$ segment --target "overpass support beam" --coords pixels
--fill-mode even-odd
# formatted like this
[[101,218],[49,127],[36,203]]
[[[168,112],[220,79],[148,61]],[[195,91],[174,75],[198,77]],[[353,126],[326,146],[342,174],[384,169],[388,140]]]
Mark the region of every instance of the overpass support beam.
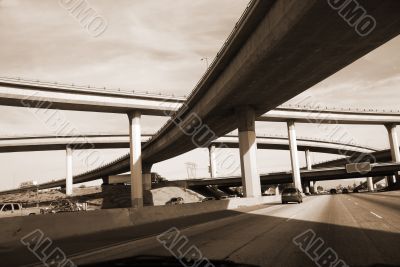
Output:
[[302,186],[300,174],[300,170],[298,153],[297,144],[295,125],[294,121],[289,121],[287,124],[288,129],[289,143],[290,153],[291,157],[291,161],[293,180],[294,186],[302,192]]
[[[305,151],[305,156],[306,160],[307,170],[312,170],[312,164],[311,153],[309,149],[308,149],[306,150]],[[316,193],[315,192],[314,183],[314,181],[310,181],[310,187],[309,189],[312,194]]]
[[67,196],[71,196],[73,193],[73,165],[72,167],[73,157],[72,158],[73,153],[72,148],[69,146],[67,146],[66,149],[66,194]]
[[141,145],[141,126],[140,122],[141,114],[137,110],[132,112],[128,113],[129,123],[130,150],[130,160],[131,182],[131,203],[133,208],[139,208],[143,207],[143,193],[142,170]]
[[257,170],[257,166],[256,157],[257,147],[255,129],[255,112],[253,108],[247,107],[242,107],[237,110],[239,134],[239,146],[240,152],[241,172],[243,189],[245,197],[257,197],[261,196],[261,188],[260,177]]
[[215,152],[216,149],[215,145],[211,145],[208,149],[209,149],[209,159],[210,173],[210,177],[213,178],[217,177],[217,168]]
[[152,183],[151,172],[152,164],[144,164],[143,167],[142,171],[143,171],[142,177],[143,183],[143,189],[144,191],[148,191],[152,189]]
[[[385,125],[388,131],[389,139],[390,146],[391,150],[392,161],[397,163],[400,162],[400,158],[399,143],[398,139],[397,132],[396,133],[397,128],[395,124],[388,124],[390,125]],[[399,173],[397,173],[396,176],[388,177],[388,179],[389,185],[390,185],[396,182],[396,178],[400,177],[399,176]]]
[[367,180],[367,184],[368,190],[369,192],[373,192],[374,190],[373,178],[372,177],[368,177]]

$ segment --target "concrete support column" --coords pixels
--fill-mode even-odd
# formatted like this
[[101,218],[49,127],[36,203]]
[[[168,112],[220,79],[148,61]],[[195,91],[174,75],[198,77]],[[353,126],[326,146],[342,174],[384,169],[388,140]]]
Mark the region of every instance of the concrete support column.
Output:
[[103,182],[102,186],[103,185],[109,185],[109,177],[107,176],[102,178]]
[[[312,164],[311,153],[309,149],[308,148],[305,152],[305,156],[306,160],[307,170],[312,170]],[[315,191],[314,185],[314,181],[310,181],[310,193],[314,194],[316,190]]]
[[316,191],[315,185],[314,181],[310,181],[310,190],[311,194],[314,194]]
[[298,155],[297,144],[296,134],[295,125],[294,121],[289,121],[287,124],[288,129],[289,143],[291,159],[292,173],[294,186],[302,192],[302,187],[300,173],[299,159]]
[[143,164],[143,169],[142,167],[143,175],[142,173],[143,186],[143,190],[146,191],[150,190],[152,189],[152,185],[151,172],[152,164]]
[[276,185],[275,191],[275,195],[278,195],[276,196],[280,195],[279,186],[280,185]]
[[209,148],[209,159],[210,173],[210,177],[213,178],[217,177],[217,168],[215,152],[216,148],[215,145],[211,145]]
[[312,170],[312,164],[311,153],[309,149],[308,149],[306,150],[305,151],[305,156],[306,160],[307,170]]
[[[396,129],[397,131],[397,126],[394,124],[388,124],[390,125],[385,125],[388,131],[390,147],[391,151],[392,161],[395,162],[400,162],[400,158],[399,143],[397,134]],[[399,177],[399,173],[398,173],[394,176],[388,176],[388,179],[389,185],[394,184],[396,181],[396,177]]]
[[73,161],[72,154],[73,152],[71,147],[67,145],[66,150],[66,194],[67,196],[71,196],[73,193],[73,172],[72,159]]
[[311,193],[310,192],[310,188],[311,186],[310,187],[310,182],[306,182],[305,184],[304,182],[304,191],[303,192],[307,194]]
[[255,129],[255,114],[254,110],[250,107],[242,107],[237,110],[238,121],[239,135],[239,142],[240,156],[241,168],[242,182],[244,194],[245,197],[257,197],[261,196],[261,187],[260,178],[257,170],[256,153],[257,149]]
[[372,177],[368,177],[367,180],[368,191],[371,192],[375,191],[374,190],[373,178]]
[[128,113],[129,123],[130,150],[130,160],[131,182],[131,203],[133,208],[139,208],[143,207],[143,193],[142,170],[141,147],[141,127],[140,120],[141,116],[140,112],[134,111],[135,112]]

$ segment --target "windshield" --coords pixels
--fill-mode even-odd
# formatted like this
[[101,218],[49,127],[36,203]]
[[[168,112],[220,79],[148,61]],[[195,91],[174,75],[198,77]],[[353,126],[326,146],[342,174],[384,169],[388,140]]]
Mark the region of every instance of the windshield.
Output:
[[286,193],[295,193],[298,191],[294,188],[287,188],[283,190],[284,195]]

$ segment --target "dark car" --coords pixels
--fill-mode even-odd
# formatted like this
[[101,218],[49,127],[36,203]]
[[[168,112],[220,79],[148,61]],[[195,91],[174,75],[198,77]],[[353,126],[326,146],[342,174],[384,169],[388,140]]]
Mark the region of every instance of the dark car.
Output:
[[285,188],[282,193],[282,204],[287,204],[285,203],[293,202],[302,203],[303,201],[303,197],[300,191],[296,188]]
[[330,194],[337,194],[337,190],[335,189],[331,189],[330,192]]
[[184,203],[184,199],[181,197],[173,197],[175,198],[171,198],[167,203],[166,201],[166,205],[179,205]]
[[349,190],[345,188],[345,189],[342,190],[342,193],[345,194],[349,194]]

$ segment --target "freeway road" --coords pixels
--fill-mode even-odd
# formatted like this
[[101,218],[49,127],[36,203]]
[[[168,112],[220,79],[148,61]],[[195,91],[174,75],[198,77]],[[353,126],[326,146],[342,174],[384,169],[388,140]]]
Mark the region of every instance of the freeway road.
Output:
[[[371,266],[378,263],[390,266],[400,266],[400,192],[387,192],[383,193],[372,193],[340,195],[332,195],[315,196],[306,198],[303,204],[295,204],[283,205],[277,203],[255,207],[249,210],[244,210],[215,217],[205,218],[197,224],[187,225],[181,224],[170,224],[166,229],[175,225],[180,231],[179,236],[187,236],[190,245],[195,245],[207,259],[229,260],[238,263],[252,264],[258,266],[318,266],[300,247],[309,245],[319,237],[324,243],[321,248],[315,250],[316,245],[312,245],[308,252],[315,251],[315,255],[321,255],[329,247],[337,253],[338,258],[350,266]],[[120,233],[118,238],[114,235],[79,240],[76,239],[73,247],[71,242],[57,243],[77,265],[94,260],[108,260],[114,258],[123,258],[141,255],[151,255],[167,257],[171,257],[171,252],[161,245],[155,236],[148,235],[136,240],[128,241],[129,232]],[[114,242],[126,240],[114,246],[109,246],[93,250],[89,253],[76,253],[100,245],[100,240]],[[297,246],[293,240],[297,236]],[[315,233],[314,237],[309,233]]]

